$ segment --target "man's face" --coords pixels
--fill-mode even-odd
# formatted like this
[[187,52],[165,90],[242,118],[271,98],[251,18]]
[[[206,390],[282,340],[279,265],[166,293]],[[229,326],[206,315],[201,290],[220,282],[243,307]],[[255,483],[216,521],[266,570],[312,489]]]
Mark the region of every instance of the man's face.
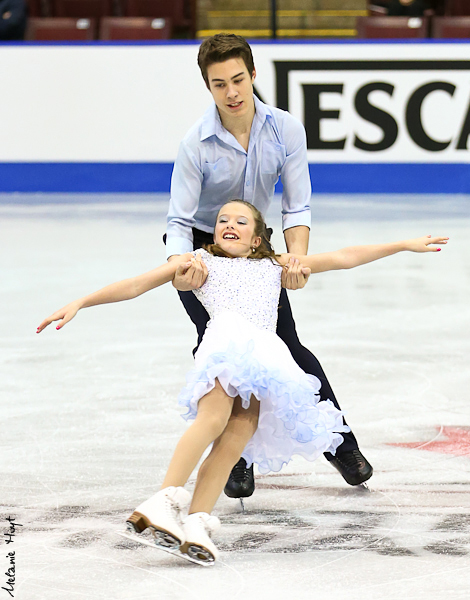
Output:
[[253,104],[253,83],[256,73],[255,71],[250,75],[242,58],[233,58],[226,61],[212,64],[208,67],[207,72],[209,87],[222,119],[225,117],[234,118],[238,118],[242,117],[252,110]]

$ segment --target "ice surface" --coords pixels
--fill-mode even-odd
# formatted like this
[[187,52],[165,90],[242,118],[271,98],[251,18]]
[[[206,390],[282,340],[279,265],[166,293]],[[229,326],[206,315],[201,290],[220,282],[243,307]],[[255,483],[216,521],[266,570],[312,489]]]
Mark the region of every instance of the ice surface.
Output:
[[[144,272],[164,262],[163,238],[167,197],[68,197],[0,196],[1,323],[0,328],[1,409],[1,522],[0,589],[6,585],[7,553],[15,550],[16,568],[15,597],[21,600],[110,599],[327,599],[373,600],[468,599],[470,592],[470,485],[469,332],[470,197],[360,198],[313,197],[312,253],[355,244],[388,241],[431,233],[449,235],[450,243],[440,254],[401,254],[354,270],[312,276],[307,289],[290,294],[300,338],[319,358],[364,452],[376,469],[367,490],[349,487],[323,458],[312,464],[298,459],[278,474],[257,477],[256,495],[246,501],[246,514],[242,514],[236,501],[221,497],[215,509],[224,526],[215,541],[222,551],[220,564],[207,570],[116,536],[135,506],[158,489],[174,446],[186,426],[174,401],[191,364],[195,333],[171,286],[155,290],[131,302],[87,309],[60,332],[51,327],[38,336],[34,331],[43,318],[69,301],[113,281]],[[270,214],[276,248],[283,250],[278,199]],[[13,543],[6,545],[9,516],[19,523]],[[393,446],[417,442],[421,447]]]

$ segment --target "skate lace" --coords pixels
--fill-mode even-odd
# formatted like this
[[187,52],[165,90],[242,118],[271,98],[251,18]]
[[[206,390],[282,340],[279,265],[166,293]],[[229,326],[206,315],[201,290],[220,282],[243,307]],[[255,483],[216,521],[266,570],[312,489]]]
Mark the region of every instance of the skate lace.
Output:
[[353,451],[346,453],[340,457],[337,459],[347,468],[363,466],[364,460],[360,452],[354,449]]
[[250,476],[250,470],[239,463],[238,462],[232,470],[231,474],[231,478],[237,483],[242,483],[247,480]]
[[197,520],[196,521],[196,526],[200,533],[207,535],[211,539],[212,535],[214,527],[212,523],[211,524],[210,516],[209,518],[202,515],[199,515]]
[[165,509],[167,516],[169,516],[178,520],[180,519],[181,509],[181,508],[176,502],[169,498],[167,498],[167,502],[165,502]]

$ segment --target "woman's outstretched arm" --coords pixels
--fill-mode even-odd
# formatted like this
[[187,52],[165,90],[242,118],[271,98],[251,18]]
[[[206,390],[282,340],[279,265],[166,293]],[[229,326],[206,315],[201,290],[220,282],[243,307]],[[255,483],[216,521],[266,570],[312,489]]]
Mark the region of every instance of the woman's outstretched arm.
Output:
[[54,313],[43,321],[37,329],[37,334],[54,321],[60,321],[55,329],[60,329],[75,316],[80,309],[101,304],[117,302],[135,298],[148,291],[164,284],[172,280],[179,265],[187,262],[193,257],[190,253],[181,255],[177,259],[141,275],[114,283],[105,287],[100,290],[72,302]]
[[348,247],[337,251],[314,255],[303,256],[299,255],[284,254],[279,257],[279,262],[284,266],[293,255],[304,266],[310,268],[313,273],[323,272],[333,270],[353,268],[403,251],[422,252],[435,252],[441,250],[436,245],[447,243],[448,237],[432,237],[428,235],[419,238],[385,244],[369,245]]

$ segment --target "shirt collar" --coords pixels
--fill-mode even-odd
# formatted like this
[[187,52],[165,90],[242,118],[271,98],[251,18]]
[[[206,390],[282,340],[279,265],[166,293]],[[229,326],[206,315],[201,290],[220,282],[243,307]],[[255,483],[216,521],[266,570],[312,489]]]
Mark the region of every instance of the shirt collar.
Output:
[[[200,141],[203,141],[214,135],[218,136],[220,139],[226,131],[222,124],[215,102],[214,101],[205,112],[202,118],[202,123]],[[258,127],[262,126],[266,120],[266,118],[270,116],[266,109],[266,105],[262,102],[254,94],[255,114],[253,121],[252,128],[258,129]]]
[[202,122],[201,133],[200,141],[207,139],[213,135],[217,135],[217,126],[222,127],[219,114],[216,105],[214,101],[209,107],[204,114],[202,118]]

